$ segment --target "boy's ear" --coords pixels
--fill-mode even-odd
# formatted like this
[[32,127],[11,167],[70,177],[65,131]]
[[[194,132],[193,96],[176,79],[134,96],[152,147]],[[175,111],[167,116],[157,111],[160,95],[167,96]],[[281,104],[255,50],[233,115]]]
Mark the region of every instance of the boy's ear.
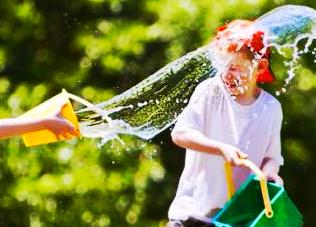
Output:
[[267,59],[263,58],[258,61],[258,65],[257,72],[260,73],[261,73],[267,70],[269,66],[269,61]]

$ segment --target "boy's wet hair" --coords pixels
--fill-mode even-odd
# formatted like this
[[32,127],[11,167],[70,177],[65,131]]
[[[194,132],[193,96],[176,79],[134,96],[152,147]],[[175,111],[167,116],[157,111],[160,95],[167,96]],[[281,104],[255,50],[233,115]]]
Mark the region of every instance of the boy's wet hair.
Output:
[[234,53],[243,55],[245,57],[249,60],[251,61],[255,60],[257,61],[261,59],[265,59],[268,60],[269,63],[270,59],[270,52],[268,49],[267,52],[269,52],[264,54],[258,53],[252,50],[252,48],[245,45],[244,45],[236,51]]
[[[255,32],[251,29],[252,21],[244,20],[235,20],[227,24],[218,28],[218,31],[213,42],[213,45],[221,50],[226,51],[229,53],[234,53],[240,52],[244,53],[247,58],[251,60],[259,60],[264,58],[270,61],[270,49],[264,45],[264,31],[255,31]],[[258,77],[257,82],[262,83],[269,83],[274,81],[275,79],[269,67],[265,71],[259,74]]]

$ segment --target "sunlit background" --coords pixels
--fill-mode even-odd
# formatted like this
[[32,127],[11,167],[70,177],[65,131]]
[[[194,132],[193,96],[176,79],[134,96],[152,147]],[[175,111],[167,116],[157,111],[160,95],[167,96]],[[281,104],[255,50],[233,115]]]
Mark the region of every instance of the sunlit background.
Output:
[[[278,6],[285,4],[300,4],[316,8],[316,1],[254,0],[104,0],[70,0],[66,1],[48,0],[0,0],[0,118],[16,117],[59,92],[63,88],[94,103],[104,101],[136,84],[166,64],[210,41],[218,26],[237,18],[253,19]],[[0,227],[27,226],[35,227],[46,226],[164,226],[167,221],[167,211],[175,193],[178,181],[184,163],[184,151],[174,146],[170,140],[169,129],[151,141],[146,141],[130,136],[121,136],[122,142],[114,140],[102,145],[95,139],[79,139],[31,148],[25,148],[20,138],[0,141]],[[310,54],[306,55],[301,68],[289,87],[287,92],[278,97],[283,106],[284,116],[282,136],[285,164],[280,173],[284,177],[286,190],[304,216],[305,226],[316,226],[316,192],[316,164],[315,146],[316,140],[316,64]],[[285,75],[283,66],[276,61],[273,65],[275,74],[280,78]],[[266,87],[274,94],[274,88]]]

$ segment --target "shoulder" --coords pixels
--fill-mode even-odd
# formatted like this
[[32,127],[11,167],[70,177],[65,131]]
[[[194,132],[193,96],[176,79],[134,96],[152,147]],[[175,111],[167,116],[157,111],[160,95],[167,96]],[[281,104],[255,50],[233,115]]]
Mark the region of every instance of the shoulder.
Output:
[[282,110],[282,106],[278,99],[269,93],[263,90],[262,91],[264,96],[264,100],[263,104],[265,109],[268,109],[269,112],[278,118],[281,118],[281,120],[283,115]]
[[206,95],[217,90],[216,87],[220,88],[219,87],[219,77],[217,76],[213,77],[211,77],[205,80],[198,84],[194,91],[194,96],[201,96]]
[[197,85],[196,89],[194,90],[205,90],[210,88],[214,83],[217,79],[217,77],[211,77],[207,79],[206,79]]

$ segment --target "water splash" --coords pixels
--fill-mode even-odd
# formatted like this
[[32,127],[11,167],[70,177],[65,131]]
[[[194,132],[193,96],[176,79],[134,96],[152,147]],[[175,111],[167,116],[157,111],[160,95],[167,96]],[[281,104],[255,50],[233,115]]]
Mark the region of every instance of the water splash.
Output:
[[[291,5],[287,5],[275,9],[257,19],[254,25],[254,29],[262,29],[267,35],[264,40],[266,47],[272,47],[276,49],[278,53],[289,59],[291,59],[284,65],[288,67],[288,77],[284,79],[286,86],[294,78],[296,70],[298,67],[298,63],[301,54],[309,52],[309,48],[314,40],[316,39],[316,11],[313,9],[305,6]],[[299,48],[299,44],[302,40],[306,40],[305,46],[303,48]],[[282,88],[283,92],[285,88]]]
[[[150,139],[168,127],[175,122],[177,117],[186,105],[191,95],[195,88],[200,82],[221,72],[227,62],[219,60],[220,53],[216,52],[212,46],[215,42],[214,40],[213,44],[200,48],[172,62],[127,91],[105,102],[99,104],[92,108],[90,107],[77,111],[80,123],[80,128],[83,135],[87,137],[99,137],[103,138],[103,142],[113,138],[117,138],[117,134],[132,134],[144,139]],[[316,36],[316,11],[308,7],[302,6],[287,5],[277,8],[258,18],[245,33],[244,29],[240,35],[236,30],[232,37],[238,39],[242,36],[249,36],[258,30],[263,31],[265,35],[263,41],[266,47],[272,47],[276,49],[278,53],[287,58],[288,76],[285,80],[285,84],[288,84],[295,75],[297,64],[301,53],[309,52],[309,48]],[[307,39],[306,43],[303,49],[298,47],[298,42]],[[286,88],[284,87],[278,92],[285,92]],[[314,56],[316,51],[314,48],[313,52]]]
[[150,139],[171,125],[179,114],[187,104],[190,97],[196,86],[205,79],[215,75],[215,70],[211,63],[209,55],[209,51],[205,46],[184,56],[167,65],[140,83],[123,93],[103,103],[96,105],[96,108],[103,111],[103,113],[97,112],[93,109],[89,108],[84,109],[77,112],[79,118],[81,131],[84,136],[89,137],[103,137],[105,141],[114,137],[119,133],[126,134],[132,134],[144,139]]

